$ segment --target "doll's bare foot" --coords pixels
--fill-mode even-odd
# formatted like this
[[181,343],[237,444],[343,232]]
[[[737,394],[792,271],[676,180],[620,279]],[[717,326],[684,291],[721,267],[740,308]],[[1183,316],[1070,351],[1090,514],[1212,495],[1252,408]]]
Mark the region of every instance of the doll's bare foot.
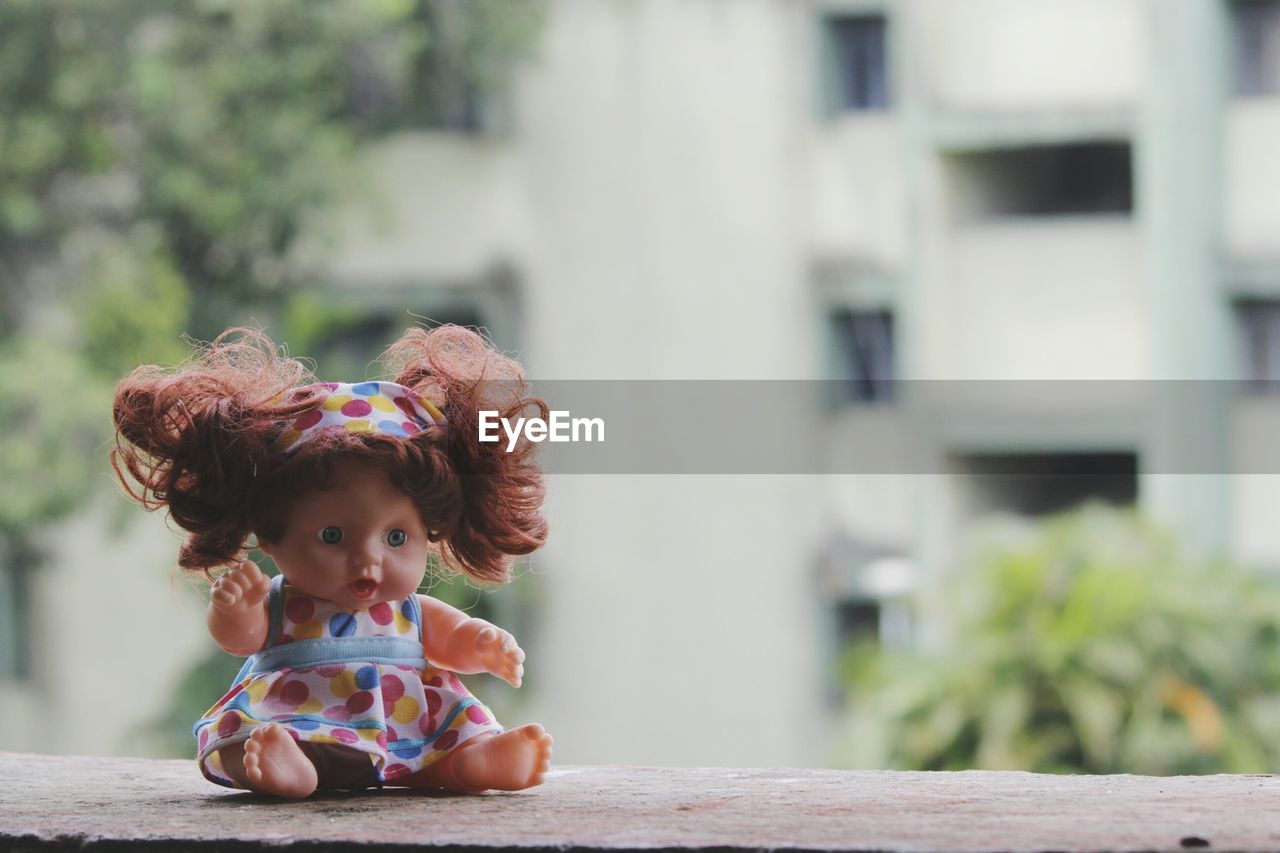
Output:
[[526,725],[493,737],[464,744],[447,760],[443,781],[445,787],[461,792],[477,792],[485,790],[520,790],[540,785],[550,769],[553,739],[540,724]]
[[243,763],[246,783],[252,790],[281,797],[296,799],[307,797],[316,790],[318,779],[315,767],[289,733],[278,725],[273,723],[253,731],[244,745]]

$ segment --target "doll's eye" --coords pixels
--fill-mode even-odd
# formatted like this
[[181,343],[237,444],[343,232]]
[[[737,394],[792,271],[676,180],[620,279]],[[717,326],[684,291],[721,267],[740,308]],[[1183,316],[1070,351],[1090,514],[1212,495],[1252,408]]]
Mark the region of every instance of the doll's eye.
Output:
[[390,547],[399,547],[407,541],[407,534],[404,530],[396,528],[386,532],[385,540]]
[[324,528],[319,532],[319,537],[323,543],[332,545],[338,543],[342,540],[343,534],[341,528],[332,525]]

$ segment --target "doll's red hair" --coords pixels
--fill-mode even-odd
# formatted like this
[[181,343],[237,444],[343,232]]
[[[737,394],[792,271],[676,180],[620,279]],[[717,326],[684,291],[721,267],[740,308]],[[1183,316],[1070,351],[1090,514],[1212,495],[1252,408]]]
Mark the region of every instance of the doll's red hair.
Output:
[[448,421],[410,437],[336,432],[319,433],[286,456],[271,448],[286,423],[316,404],[318,392],[299,390],[315,380],[301,363],[283,355],[263,333],[249,329],[229,329],[187,364],[171,371],[150,364],[136,369],[116,387],[114,409],[117,440],[111,455],[113,469],[129,495],[150,510],[165,508],[187,535],[178,556],[182,568],[207,571],[240,558],[250,533],[267,542],[277,541],[291,496],[326,486],[334,461],[355,456],[385,468],[393,482],[413,500],[423,522],[450,565],[483,582],[508,581],[513,556],[530,553],[544,543],[547,526],[540,509],[544,494],[543,475],[533,456],[535,446],[523,441],[508,453],[504,444],[478,442],[478,411],[497,410],[501,417],[548,416],[546,404],[527,395],[520,365],[496,351],[478,333],[453,325],[431,330],[412,328],[383,355],[397,383],[413,388],[438,407]]

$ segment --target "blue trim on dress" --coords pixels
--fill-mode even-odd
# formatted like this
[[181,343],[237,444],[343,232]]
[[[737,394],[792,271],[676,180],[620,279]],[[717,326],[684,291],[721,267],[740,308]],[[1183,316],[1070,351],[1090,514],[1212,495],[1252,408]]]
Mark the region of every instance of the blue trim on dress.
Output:
[[419,642],[424,638],[424,625],[421,604],[417,591],[411,594],[407,600],[409,604],[412,614],[411,619],[418,627]]
[[[258,723],[289,723],[298,721],[311,722],[323,725],[365,729],[376,729],[386,731],[385,721],[371,720],[342,721],[329,718],[319,714],[303,714],[277,715],[266,719],[257,717],[249,713],[247,708],[236,705],[235,699],[220,708],[216,716],[201,718],[192,728],[197,732],[202,726],[212,724],[229,710],[237,711],[245,717]],[[460,701],[436,728],[432,733],[422,738],[402,739],[388,743],[387,749],[409,749],[424,746],[433,742],[449,728],[458,715],[465,712],[468,708],[482,704],[472,697]]]
[[260,723],[287,723],[301,721],[336,727],[385,730],[385,723],[378,720],[355,720],[349,721],[337,720],[318,714],[302,714],[280,715],[264,718],[255,716],[242,706],[235,706],[234,701],[220,708],[217,716],[201,718],[193,728],[197,733],[199,728],[217,721],[227,711],[234,710],[247,719]]
[[277,670],[310,668],[325,665],[365,663],[408,666],[422,671],[426,665],[420,643],[404,637],[376,636],[372,637],[323,637],[305,640],[296,640],[290,643],[261,651],[250,658],[248,673],[254,675]]

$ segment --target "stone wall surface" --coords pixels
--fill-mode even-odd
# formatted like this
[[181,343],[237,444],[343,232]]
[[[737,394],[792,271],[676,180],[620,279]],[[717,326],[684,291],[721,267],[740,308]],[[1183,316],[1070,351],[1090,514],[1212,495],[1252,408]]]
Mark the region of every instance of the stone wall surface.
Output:
[[0,753],[0,850],[247,850],[283,847],[322,850],[548,851],[553,850],[826,850],[1259,850],[1280,848],[1280,779],[1268,776],[1144,777],[1128,776],[1055,776],[1010,772],[864,772],[781,769],[740,770],[603,766],[559,768],[542,788],[520,793],[453,797],[400,790],[328,794],[301,802],[283,802],[212,786],[199,776],[193,762],[69,757]]

